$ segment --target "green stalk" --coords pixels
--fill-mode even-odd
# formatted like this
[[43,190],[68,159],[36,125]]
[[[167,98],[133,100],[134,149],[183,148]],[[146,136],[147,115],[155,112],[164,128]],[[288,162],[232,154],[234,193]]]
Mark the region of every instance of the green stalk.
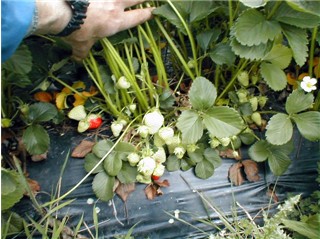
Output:
[[232,4],[233,0],[229,0],[228,2],[229,18],[229,29],[231,29],[233,25],[233,8]]
[[185,29],[187,34],[190,41],[193,58],[195,66],[196,74],[196,76],[200,76],[200,73],[198,68],[197,55],[196,46],[194,38],[186,22],[171,1],[172,0],[167,0],[167,1],[176,14],[180,20]]
[[117,64],[122,71],[124,75],[131,84],[133,88],[139,103],[143,110],[147,111],[149,107],[148,103],[146,99],[147,99],[146,95],[142,92],[135,78],[135,75],[132,75],[130,71],[126,65],[123,61],[121,57],[108,39],[104,38],[105,39],[101,40],[103,46],[105,50],[105,51],[109,50]]
[[312,34],[310,49],[309,64],[308,73],[310,77],[313,75],[313,64],[314,60],[315,44],[317,35],[318,27],[314,27]]
[[179,50],[176,46],[171,38],[163,26],[161,22],[158,18],[159,17],[155,17],[155,20],[160,30],[165,37],[170,46],[175,53],[183,67],[186,72],[193,81],[195,78],[194,74],[193,73],[188,66],[187,62],[184,59]]
[[275,4],[272,9],[270,13],[268,14],[267,19],[268,20],[274,15],[282,3],[284,1],[275,1]]
[[243,69],[247,64],[248,60],[246,60],[242,63],[241,67],[239,67],[235,75],[234,73],[233,76],[229,83],[228,84],[224,89],[220,95],[218,96],[216,101],[217,101],[223,97],[225,96],[225,95],[230,89],[234,84],[237,78],[237,76]]

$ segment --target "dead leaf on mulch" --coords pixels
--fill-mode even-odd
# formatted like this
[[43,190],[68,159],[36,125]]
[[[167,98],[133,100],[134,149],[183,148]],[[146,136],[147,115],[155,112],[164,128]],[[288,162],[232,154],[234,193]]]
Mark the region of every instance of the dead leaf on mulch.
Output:
[[232,183],[236,186],[237,186],[241,185],[244,181],[244,178],[242,174],[241,170],[243,166],[242,163],[239,162],[234,164],[229,168],[228,177],[231,183]]
[[34,162],[39,162],[44,160],[47,159],[47,153],[49,152],[45,152],[45,153],[37,155],[33,155],[31,156],[31,160]]
[[145,188],[145,192],[147,199],[152,200],[157,196],[159,196],[163,195],[163,193],[161,189],[161,187],[167,187],[169,186],[169,182],[168,180],[165,180],[161,181],[155,181],[155,182],[150,184]]
[[118,196],[125,202],[126,202],[129,195],[134,191],[135,191],[135,183],[129,183],[127,184],[119,183],[118,187],[116,189],[116,191],[115,191]]
[[[40,191],[40,187],[39,183],[35,180],[28,178],[27,177],[27,181],[31,190],[31,192],[35,195]],[[29,196],[29,195],[26,191],[24,194],[25,196]]]
[[244,167],[244,171],[248,180],[251,182],[255,182],[260,180],[259,171],[257,163],[255,161],[248,159],[247,160],[243,160],[242,163]]
[[84,158],[87,154],[91,152],[92,149],[95,144],[95,142],[90,141],[86,140],[82,140],[80,144],[74,149],[71,155],[71,157],[76,158]]

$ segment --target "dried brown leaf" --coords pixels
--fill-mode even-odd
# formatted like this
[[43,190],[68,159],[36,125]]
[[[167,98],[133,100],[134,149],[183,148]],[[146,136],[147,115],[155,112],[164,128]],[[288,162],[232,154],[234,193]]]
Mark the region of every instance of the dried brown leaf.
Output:
[[260,180],[259,171],[257,163],[254,161],[249,159],[247,160],[242,161],[242,163],[244,167],[244,171],[248,180],[251,182],[255,182]]
[[157,196],[157,186],[153,184],[149,184],[147,187],[146,185],[145,192],[147,199],[152,200]]
[[228,175],[229,179],[235,186],[239,186],[240,185],[244,182],[244,178],[242,174],[241,169],[243,167],[242,163],[238,162],[238,163],[233,164],[229,169]]
[[90,141],[86,140],[82,140],[80,144],[74,149],[71,155],[71,157],[76,158],[83,158],[89,153],[90,153],[95,143],[95,142]]
[[34,162],[39,162],[44,160],[47,159],[47,152],[45,152],[45,153],[37,155],[33,155],[31,156],[31,160]]
[[154,183],[160,187],[169,187],[170,185],[169,181],[167,180],[159,181],[161,180],[155,180]]
[[118,196],[125,202],[126,202],[129,195],[134,191],[135,191],[135,183],[130,183],[126,184],[120,183],[116,189],[116,191],[115,191]]
[[[31,192],[35,195],[40,191],[40,187],[39,183],[35,180],[28,178],[27,177],[27,181],[31,190]],[[24,195],[28,196],[30,195],[26,192],[25,191]]]

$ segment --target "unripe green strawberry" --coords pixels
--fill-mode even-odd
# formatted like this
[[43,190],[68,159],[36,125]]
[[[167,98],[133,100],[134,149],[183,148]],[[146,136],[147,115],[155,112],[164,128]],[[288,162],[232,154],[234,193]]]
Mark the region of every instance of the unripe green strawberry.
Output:
[[240,104],[241,103],[244,103],[248,101],[247,97],[248,93],[248,91],[244,89],[241,89],[236,92],[238,93],[236,93],[239,99]]
[[231,141],[232,140],[228,137],[222,137],[224,138],[219,138],[219,140],[223,147],[224,146],[225,147],[229,145]]
[[259,96],[258,99],[258,103],[261,109],[262,108],[264,107],[266,103],[268,98],[265,96]]
[[256,84],[259,80],[259,79],[258,75],[252,75],[251,78],[251,82],[253,85],[257,85]]
[[78,128],[77,129],[79,133],[81,133],[89,129],[90,124],[89,123],[86,119],[82,119],[84,120],[80,120],[78,124]]
[[29,105],[27,104],[23,104],[19,106],[19,108],[21,112],[24,116],[27,116],[29,112]]
[[191,59],[190,59],[187,64],[190,69],[196,68],[195,67],[195,60]]
[[11,125],[11,119],[7,118],[2,118],[1,121],[1,127],[4,128],[9,128]]
[[131,104],[129,105],[129,109],[131,112],[135,112],[137,106],[135,105],[137,104]]
[[256,112],[254,112],[251,116],[251,118],[256,125],[261,126],[262,122],[262,119],[260,113]]
[[237,78],[240,83],[241,84],[246,87],[249,85],[249,75],[247,71],[244,71],[240,72],[237,76]]
[[140,160],[140,158],[138,154],[133,152],[134,153],[130,153],[127,157],[128,160],[130,165],[133,166],[137,165],[137,164]]
[[123,76],[121,76],[118,80],[116,84],[116,87],[119,89],[126,89],[130,88],[131,85],[129,81]]
[[150,184],[152,182],[151,177],[151,175],[148,175],[146,176],[142,174],[138,174],[136,177],[137,182],[146,184]]
[[250,101],[252,110],[255,111],[258,109],[258,98],[256,97],[252,97],[254,98],[250,98],[249,101]]
[[86,114],[85,107],[83,105],[79,105],[75,107],[69,111],[68,116],[71,119],[75,120],[80,121],[86,118],[87,116],[87,112]]
[[150,134],[155,134],[160,129],[164,122],[164,118],[160,111],[157,109],[156,109],[151,112],[146,114],[145,115],[143,121],[146,126],[148,127],[149,133]]

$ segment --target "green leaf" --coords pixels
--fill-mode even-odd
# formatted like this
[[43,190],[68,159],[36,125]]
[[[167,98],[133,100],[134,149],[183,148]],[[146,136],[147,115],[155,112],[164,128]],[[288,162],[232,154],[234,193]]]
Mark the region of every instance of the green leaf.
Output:
[[[1,194],[1,210],[5,210],[10,208],[15,204],[20,201],[20,200],[23,196],[24,190],[25,192],[21,177],[20,176],[16,171],[11,170],[1,169],[1,189],[2,187]],[[11,190],[7,187],[12,186]]]
[[175,100],[174,96],[173,96],[171,91],[167,89],[164,90],[164,91],[159,97],[160,108],[163,109],[168,109],[172,108],[175,102]]
[[[94,153],[88,153],[85,158],[84,167],[87,172],[90,172],[96,165],[100,160]],[[102,163],[91,173],[96,174],[104,170],[102,164]]]
[[103,201],[107,201],[112,199],[114,194],[113,189],[115,181],[115,177],[109,176],[105,171],[101,171],[103,172],[98,173],[94,178],[92,185],[93,190],[98,198]]
[[193,82],[190,89],[189,94],[189,99],[193,108],[198,110],[202,110],[207,109],[213,106],[214,103],[217,96],[217,91],[213,84],[210,81],[203,77],[197,77]]
[[113,152],[112,153],[108,155],[106,159],[104,160],[103,165],[104,168],[107,173],[111,176],[115,176],[118,174],[122,167],[122,160],[117,153]]
[[[219,8],[215,2],[216,1],[207,1],[206,0],[205,5],[203,1],[191,1],[189,2],[193,5],[190,8],[191,11],[190,14],[189,20],[191,23],[199,21],[207,17]],[[181,2],[182,5],[185,5],[185,2]]]
[[294,90],[287,98],[287,100],[285,106],[287,113],[291,114],[298,113],[302,111],[307,110],[312,105],[314,98],[313,94],[309,93],[310,94],[306,94],[301,90]]
[[36,123],[40,122],[44,122],[48,121],[52,119],[56,116],[58,112],[55,106],[52,104],[51,103],[39,102],[40,103],[35,103],[30,106],[29,109],[28,120],[29,118],[30,122]]
[[115,152],[119,158],[125,161],[127,161],[127,156],[131,153],[135,151],[135,147],[131,144],[126,142],[119,142],[114,149],[113,152]]
[[264,44],[268,42],[268,40],[272,40],[281,33],[281,29],[280,24],[276,21],[271,20],[267,20],[265,16],[255,9],[250,9],[243,12],[239,17],[232,30],[237,40],[243,45],[250,46]]
[[124,162],[122,163],[122,167],[121,169],[117,175],[117,177],[121,183],[127,184],[128,183],[132,183],[136,181],[136,177],[138,173],[137,171],[137,167],[134,167],[130,166],[130,164],[126,162]]
[[212,61],[217,64],[220,65],[226,64],[226,65],[230,66],[234,64],[236,57],[230,45],[229,44],[225,44],[221,43],[219,44],[217,44],[209,53],[209,55]]
[[287,0],[286,3],[292,8],[298,11],[311,13],[315,15],[319,16],[319,0],[313,0],[309,1],[303,0]]
[[206,51],[211,43],[217,40],[218,36],[220,35],[221,31],[219,28],[214,28],[212,29],[203,31],[199,33],[196,37],[198,45],[200,46],[203,51]]
[[103,158],[109,150],[110,150],[114,143],[110,140],[100,140],[100,141],[96,143],[92,149],[92,152],[99,158]]
[[314,111],[308,111],[310,112],[306,112],[295,115],[292,117],[297,126],[299,131],[302,135],[302,136],[311,141],[315,141],[320,139],[320,112]]
[[[311,28],[318,27],[320,23],[320,19],[319,15],[316,15],[305,12],[297,11],[289,6],[287,3],[283,2],[277,10],[274,15],[273,18],[277,21],[284,23],[301,28]],[[319,3],[318,5],[318,11],[319,9]]]
[[252,159],[257,162],[262,162],[266,160],[267,160],[269,153],[268,149],[269,145],[267,141],[263,140],[260,140],[253,144],[249,149],[248,153],[251,158]]
[[243,123],[242,119],[239,114],[235,109],[225,106],[216,106],[218,107],[213,107],[207,111],[203,114],[203,122],[205,126],[212,135],[219,138],[228,137],[238,134],[244,126],[243,127]]
[[308,35],[306,29],[301,29],[296,27],[283,24],[281,24],[282,29],[283,33],[287,39],[291,49],[292,49],[293,55],[296,62],[299,66],[303,66],[306,61],[306,59],[308,55],[308,46],[309,42],[308,39]]
[[207,160],[211,163],[213,164],[214,168],[215,168],[219,167],[222,163],[222,160],[216,150],[211,148],[206,148],[204,152],[204,156],[206,160]]
[[192,164],[196,165],[194,164],[201,162],[204,158],[203,154],[204,152],[204,148],[202,147],[200,147],[193,152],[188,152],[189,160],[191,160]]
[[281,69],[283,69],[289,66],[290,63],[292,58],[292,53],[291,49],[281,44],[276,44],[278,45],[274,45],[270,52],[269,51],[263,59],[263,60],[271,63],[278,66]]
[[169,156],[166,161],[166,169],[169,171],[176,171],[180,169],[181,161],[182,160],[178,159],[175,155],[169,155]]
[[188,159],[183,159],[185,158],[181,159],[180,160],[180,164],[181,164],[180,166],[181,170],[186,171],[193,167],[194,166],[196,165],[192,163],[190,163]]
[[43,126],[37,124],[35,125],[30,125],[24,132],[22,138],[23,142],[25,145],[28,152],[32,155],[38,155],[44,153],[48,150],[49,146],[50,140],[49,136],[47,132],[43,127]]
[[196,143],[202,136],[203,134],[203,127],[202,120],[198,114],[197,112],[190,110],[186,111],[183,111],[181,115],[179,117],[176,125],[178,128],[182,133],[182,141],[188,144]]
[[27,74],[31,71],[32,67],[32,57],[31,53],[29,49],[26,45],[22,44],[19,47],[11,57],[7,61],[3,63],[2,68],[8,70],[8,71],[23,75]]
[[275,91],[279,91],[284,89],[286,87],[287,83],[287,79],[285,74],[283,70],[277,65],[270,63],[262,62],[261,67],[260,65],[261,74],[264,79],[269,86],[269,87]]
[[233,38],[230,43],[231,46],[234,53],[242,58],[248,59],[251,60],[259,60],[263,58],[267,52],[271,50],[272,45],[270,42],[266,43],[262,43],[258,45],[253,46],[249,46],[243,45],[240,43],[234,38]]
[[313,226],[306,222],[296,221],[292,220],[282,219],[282,223],[284,224],[286,228],[288,228],[293,231],[295,231],[304,236],[308,238],[314,239],[319,238],[319,221],[317,222],[316,227]]
[[270,168],[274,175],[279,176],[281,175],[287,170],[291,163],[289,156],[280,151],[282,150],[280,149],[272,151],[270,151],[268,158],[268,163],[270,167]]
[[293,130],[293,126],[290,118],[287,114],[279,113],[273,116],[272,116],[267,125],[266,130],[267,128],[266,134],[266,138],[269,143],[276,145],[281,145],[286,143],[292,138]]
[[213,164],[207,160],[206,159],[198,163],[197,164],[195,168],[195,172],[196,176],[202,179],[206,179],[210,177],[214,174],[214,169],[215,169]]

